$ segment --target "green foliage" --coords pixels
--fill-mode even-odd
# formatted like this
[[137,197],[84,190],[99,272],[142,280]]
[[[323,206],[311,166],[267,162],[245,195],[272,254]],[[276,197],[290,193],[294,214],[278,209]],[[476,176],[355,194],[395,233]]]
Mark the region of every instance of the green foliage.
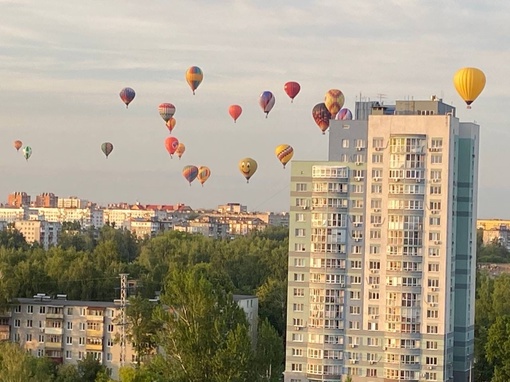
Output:
[[39,382],[46,381],[50,382],[54,380],[53,376],[54,372],[52,362],[45,358],[36,358],[32,356],[24,350],[17,344],[3,341],[0,345],[0,382]]
[[21,232],[11,227],[0,231],[0,247],[4,247],[13,249],[18,250],[18,249],[23,250],[28,250],[29,246]]
[[74,382],[79,380],[80,378],[78,371],[75,365],[71,364],[62,364],[57,367],[57,373],[56,377],[55,382]]
[[510,316],[497,316],[495,323],[489,328],[487,342],[485,346],[486,354],[486,358],[494,368],[494,374],[490,382],[506,382],[510,380]]
[[[83,382],[96,382],[97,377],[102,382],[106,374],[106,370],[105,366],[101,365],[99,361],[93,358],[93,355],[89,353],[82,361],[78,361],[77,368],[78,374],[80,379],[79,380]],[[108,379],[105,380],[108,381]]]
[[284,369],[284,342],[276,330],[271,324],[267,318],[259,324],[256,354],[256,361],[258,377],[261,382],[279,382]]
[[259,287],[256,294],[259,299],[259,313],[262,317],[267,318],[272,325],[276,328],[281,336],[285,335],[286,321],[286,317],[287,285],[287,279],[276,279],[271,277],[267,279],[265,283]]

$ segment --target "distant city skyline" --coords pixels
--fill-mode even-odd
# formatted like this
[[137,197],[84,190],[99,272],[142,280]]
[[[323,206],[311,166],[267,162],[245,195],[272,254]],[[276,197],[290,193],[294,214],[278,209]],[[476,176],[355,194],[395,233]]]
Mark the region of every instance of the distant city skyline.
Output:
[[[493,1],[439,2],[390,2],[300,1],[283,0],[262,5],[253,0],[216,2],[201,0],[173,4],[160,0],[146,4],[131,1],[106,3],[95,0],[83,2],[0,0],[0,46],[2,53],[0,107],[0,196],[18,190],[34,195],[49,191],[59,195],[75,195],[104,204],[117,201],[163,204],[183,203],[205,209],[232,200],[249,206],[250,210],[285,211],[289,204],[290,171],[282,169],[273,149],[284,142],[295,147],[294,160],[326,160],[328,139],[320,133],[311,116],[311,110],[331,87],[341,89],[346,97],[345,106],[352,110],[359,96],[390,103],[401,98],[427,99],[434,94],[455,107],[461,121],[476,121],[481,125],[479,217],[510,217],[510,206],[503,202],[510,191],[510,184],[500,171],[509,158],[506,106],[509,102],[509,78],[502,63],[508,61],[510,4]],[[477,66],[487,74],[487,87],[469,112],[452,86],[452,76],[459,67]],[[156,109],[161,102],[171,102],[176,106],[174,135],[187,146],[182,159],[168,157],[163,141],[169,134]],[[202,189],[196,181],[190,187],[181,174],[184,164],[207,165],[213,173]],[[204,80],[193,96],[184,78],[185,70],[195,64],[204,71]],[[249,156],[258,161],[259,169],[248,185],[236,167],[240,159]],[[273,92],[277,101],[267,120],[258,104],[258,96],[267,89]],[[301,83],[301,91],[292,104],[282,88],[287,80]],[[126,85],[136,90],[136,96],[127,111],[118,94]],[[17,138],[34,151],[28,162],[12,146]],[[243,107],[243,113],[235,125],[228,114],[228,106],[237,103]],[[100,145],[109,140],[115,148],[107,160],[101,152]]]

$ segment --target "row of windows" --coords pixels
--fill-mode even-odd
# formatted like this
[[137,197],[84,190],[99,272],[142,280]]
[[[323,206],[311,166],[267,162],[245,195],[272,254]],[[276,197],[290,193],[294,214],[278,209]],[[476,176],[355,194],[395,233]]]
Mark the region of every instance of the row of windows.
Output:
[[[69,307],[65,308],[61,307],[43,306],[36,306],[36,310],[40,314],[64,314],[64,311],[67,316],[73,316],[77,310],[80,316],[92,315],[95,316],[103,316],[105,311],[96,309],[78,308]],[[26,313],[30,314],[34,314],[34,305],[26,305]],[[22,313],[22,305],[17,305],[13,308],[15,313]],[[106,312],[107,317],[114,317],[114,309],[107,309]]]

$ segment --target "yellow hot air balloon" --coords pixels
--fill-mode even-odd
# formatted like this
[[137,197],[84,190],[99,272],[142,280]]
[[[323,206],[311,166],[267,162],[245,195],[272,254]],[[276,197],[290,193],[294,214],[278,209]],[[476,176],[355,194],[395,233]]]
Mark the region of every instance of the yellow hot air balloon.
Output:
[[480,95],[484,88],[486,83],[486,78],[483,72],[479,69],[471,67],[466,67],[461,69],[456,72],[453,79],[454,85],[457,91],[461,97],[466,103],[468,106],[466,107],[470,110],[472,102]]
[[206,166],[200,166],[198,169],[198,173],[197,178],[201,184],[203,187],[203,185],[207,180],[210,177],[211,173],[210,169]]
[[343,106],[345,99],[343,94],[340,90],[336,89],[330,89],[325,95],[325,97],[324,102],[326,107],[332,116],[335,116],[338,112]]
[[292,159],[294,150],[293,150],[292,146],[291,146],[287,144],[282,144],[278,146],[277,146],[275,150],[275,154],[280,161],[283,165],[283,168],[285,168],[285,165]]
[[183,143],[179,143],[175,151],[175,154],[177,154],[180,160],[184,153],[186,148],[184,144]]
[[257,170],[257,163],[254,159],[250,158],[244,158],[240,160],[238,165],[239,169],[247,181],[248,184],[249,180]]
[[193,66],[187,69],[185,77],[194,95],[195,91],[203,80],[203,74],[202,70],[198,67],[197,66]]

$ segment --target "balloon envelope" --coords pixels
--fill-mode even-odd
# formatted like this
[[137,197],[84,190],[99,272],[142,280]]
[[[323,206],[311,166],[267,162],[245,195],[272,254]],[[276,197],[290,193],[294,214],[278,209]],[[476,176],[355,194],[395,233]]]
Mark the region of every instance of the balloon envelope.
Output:
[[186,148],[184,144],[182,143],[178,143],[178,145],[175,151],[179,158],[180,159],[184,153]]
[[485,86],[486,82],[486,78],[484,73],[479,69],[471,67],[466,67],[461,69],[456,72],[453,79],[454,85],[461,98],[465,101],[469,108],[471,108],[470,106],[481,93]]
[[166,122],[166,126],[170,133],[171,134],[176,125],[176,121],[174,117],[172,117],[167,121]]
[[113,144],[109,142],[104,142],[103,144],[102,142],[101,149],[105,155],[107,159],[109,155],[110,155],[113,150]]
[[283,168],[285,168],[285,165],[292,159],[294,150],[293,150],[292,146],[291,146],[287,144],[282,144],[278,146],[277,146],[275,150],[275,154],[280,161],[283,165]]
[[233,119],[235,123],[242,113],[242,109],[240,105],[231,105],[229,108],[229,114]]
[[342,107],[344,103],[345,99],[343,94],[340,90],[336,89],[331,89],[326,93],[325,98],[325,102],[324,102],[327,108],[331,115],[336,115]]
[[19,150],[22,146],[22,141],[20,140],[15,140],[14,142],[14,146],[17,151],[19,151]]
[[183,168],[182,174],[187,181],[191,184],[198,174],[198,169],[197,167],[192,165],[188,165]]
[[170,155],[172,158],[172,156],[176,151],[179,144],[179,142],[177,138],[173,137],[167,137],[165,141],[165,145],[166,149]]
[[120,97],[125,104],[126,104],[126,108],[128,108],[128,106],[135,97],[136,93],[135,92],[132,88],[129,87],[123,88],[120,93]]
[[259,100],[259,104],[260,106],[266,114],[266,118],[273,107],[275,103],[275,98],[273,94],[269,91],[265,91],[260,95]]
[[193,92],[195,95],[195,91],[203,80],[203,75],[202,71],[199,67],[195,66],[191,66],[186,72],[186,80],[188,83]]
[[248,157],[240,160],[238,164],[238,167],[241,172],[246,179],[248,184],[250,178],[251,178],[256,171],[257,169],[257,162],[253,159]]
[[345,108],[343,108],[336,114],[335,119],[338,120],[352,120],[353,116],[352,117],[352,113],[349,109]]
[[175,112],[175,107],[173,104],[169,103],[161,103],[158,108],[160,116],[167,122],[172,118]]
[[329,122],[331,118],[331,115],[325,104],[326,103],[320,103],[316,105],[315,105],[313,109],[312,110],[312,115],[316,123],[321,130],[324,135],[325,133],[329,126]]
[[209,168],[205,166],[200,166],[198,169],[198,173],[197,178],[202,185],[205,183],[210,176],[211,173]]
[[30,146],[25,146],[22,151],[23,151],[23,155],[27,161],[31,157],[32,153],[32,150]]
[[297,96],[300,91],[300,84],[296,82],[292,81],[285,83],[284,88],[284,90],[291,99],[291,102],[293,102],[293,99]]

